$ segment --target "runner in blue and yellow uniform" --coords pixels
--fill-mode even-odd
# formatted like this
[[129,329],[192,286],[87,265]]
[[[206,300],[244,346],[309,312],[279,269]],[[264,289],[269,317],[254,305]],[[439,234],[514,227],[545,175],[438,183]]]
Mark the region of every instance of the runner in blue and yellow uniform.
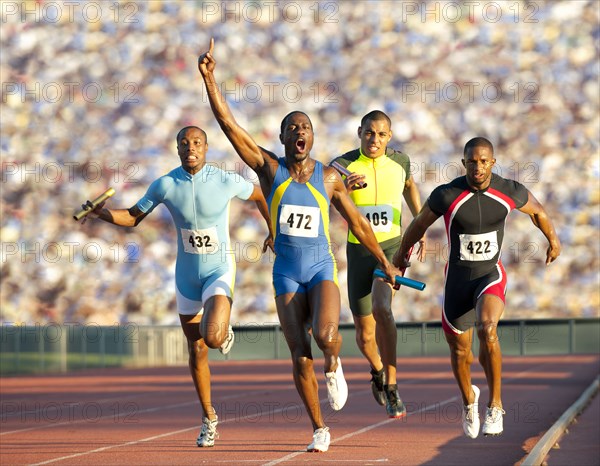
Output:
[[444,300],[442,314],[442,326],[450,349],[452,369],[463,399],[463,430],[468,437],[476,438],[479,433],[480,422],[478,410],[479,388],[471,383],[470,365],[473,359],[471,348],[473,326],[477,326],[477,332],[480,343],[479,360],[484,370],[489,390],[489,399],[482,429],[483,435],[500,435],[503,431],[503,413],[501,395],[501,352],[497,334],[497,326],[504,309],[507,279],[500,257],[506,219],[511,211],[516,209],[529,215],[533,223],[545,236],[549,244],[546,253],[546,266],[554,261],[561,253],[561,245],[550,218],[535,197],[519,182],[503,178],[491,172],[495,162],[492,143],[483,137],[472,138],[465,146],[463,162],[467,174],[434,189],[420,213],[407,228],[394,262],[402,268],[409,265],[403,256],[410,248],[440,216],[444,217],[450,251],[445,273]]
[[[392,136],[391,121],[383,111],[375,110],[367,114],[362,118],[358,133],[361,143],[360,148],[351,151],[334,160],[352,173],[344,180],[353,201],[369,221],[379,243],[390,262],[401,241],[402,201],[403,197],[413,216],[417,215],[421,207],[420,195],[410,171],[410,160],[407,154],[388,148]],[[395,322],[391,306],[394,290],[390,284],[373,275],[379,263],[349,230],[347,246],[348,277],[347,282],[349,301],[355,324],[357,345],[371,366],[371,386],[376,402],[386,406],[387,415],[392,418],[402,417],[406,411],[397,389],[396,370],[396,351],[397,335]],[[425,250],[423,237],[416,252],[422,261]]]
[[203,424],[196,443],[200,447],[213,447],[218,419],[211,402],[210,370],[208,364],[208,348],[219,348],[224,355],[230,350],[234,340],[233,330],[229,324],[234,289],[235,271],[235,261],[229,239],[229,205],[234,197],[244,200],[254,200],[268,224],[268,208],[261,190],[238,175],[226,172],[213,165],[206,164],[206,154],[208,147],[206,133],[198,127],[190,126],[182,129],[177,136],[177,149],[182,165],[153,182],[142,199],[129,209],[106,209],[102,204],[93,211],[103,220],[121,226],[136,226],[161,203],[167,207],[177,230],[176,299],[181,325],[188,342],[190,370],[203,411]]
[[352,232],[373,254],[391,281],[398,270],[392,267],[378,243],[367,221],[352,202],[338,173],[310,157],[314,136],[312,124],[307,115],[301,112],[291,112],[282,120],[280,138],[285,150],[285,158],[279,158],[274,154],[259,147],[243,128],[238,125],[220,91],[214,76],[215,61],[212,55],[214,43],[211,39],[210,50],[199,57],[198,66],[206,87],[211,107],[219,124],[242,160],[257,173],[264,195],[268,198],[277,257],[273,269],[273,280],[278,317],[292,356],[294,382],[310,418],[313,428],[313,438],[306,450],[317,452],[328,450],[330,442],[329,428],[325,425],[321,411],[311,349],[311,334],[324,356],[324,366],[329,403],[334,410],[342,409],[348,395],[339,354],[342,341],[338,329],[340,309],[340,297],[336,275],[335,261],[329,243],[329,203],[331,202],[347,221]]
[[324,166],[316,161],[313,173],[305,183],[295,182],[288,169],[284,159],[279,159],[279,165],[276,171],[273,186],[267,198],[272,217],[272,228],[275,233],[274,246],[276,257],[273,268],[273,282],[276,295],[301,292],[306,293],[319,283],[327,279],[337,284],[337,271],[335,259],[331,249],[329,234],[329,212],[330,200],[324,184]]

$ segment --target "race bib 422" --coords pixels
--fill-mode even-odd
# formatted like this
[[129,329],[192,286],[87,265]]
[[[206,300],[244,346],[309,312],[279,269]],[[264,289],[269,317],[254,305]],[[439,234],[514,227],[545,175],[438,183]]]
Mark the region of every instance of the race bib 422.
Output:
[[466,234],[459,234],[460,246],[460,259],[467,261],[485,261],[493,259],[495,257],[499,250],[497,235],[497,231],[491,231],[493,232],[472,235]]

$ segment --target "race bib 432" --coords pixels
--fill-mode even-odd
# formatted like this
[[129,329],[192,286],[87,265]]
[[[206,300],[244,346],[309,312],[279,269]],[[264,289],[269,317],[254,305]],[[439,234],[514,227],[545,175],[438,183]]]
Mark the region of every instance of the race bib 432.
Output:
[[196,254],[215,254],[219,249],[219,241],[216,227],[211,227],[206,229],[202,229],[192,230],[181,228],[182,241],[185,253]]

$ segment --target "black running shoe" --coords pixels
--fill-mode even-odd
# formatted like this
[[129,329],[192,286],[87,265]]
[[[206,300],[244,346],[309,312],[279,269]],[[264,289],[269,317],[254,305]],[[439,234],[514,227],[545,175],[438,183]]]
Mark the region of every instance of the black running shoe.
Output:
[[385,374],[383,368],[379,371],[376,371],[372,368],[370,372],[371,374],[371,382],[370,380],[373,395],[377,403],[383,407],[386,403],[386,399],[384,391],[385,378]]
[[403,417],[406,413],[406,409],[401,399],[400,399],[396,384],[392,385],[386,385],[384,390],[386,398],[386,410],[389,418],[398,418]]

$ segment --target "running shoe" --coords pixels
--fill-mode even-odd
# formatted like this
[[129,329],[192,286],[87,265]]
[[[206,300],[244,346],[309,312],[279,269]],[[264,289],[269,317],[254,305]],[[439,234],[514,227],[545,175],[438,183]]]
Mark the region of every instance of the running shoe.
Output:
[[384,391],[385,378],[385,374],[383,368],[379,371],[376,371],[372,368],[370,372],[371,374],[371,380],[370,380],[372,392],[375,399],[378,404],[384,406],[386,403],[386,397]]
[[343,374],[341,360],[338,356],[337,363],[338,361],[337,369],[333,372],[329,372],[325,373],[329,403],[333,410],[341,410],[347,401],[348,395],[348,387]]
[[313,434],[313,440],[311,444],[307,448],[307,452],[325,452],[328,450],[330,443],[330,435],[328,427],[324,427],[315,430]]
[[204,416],[202,426],[199,435],[197,439],[197,447],[214,447],[215,439],[218,438],[218,434],[217,429],[218,419],[216,416],[214,420],[210,420]]
[[478,408],[478,402],[480,391],[477,386],[472,385],[472,390],[474,394],[474,403],[464,406],[463,415],[463,428],[466,435],[470,438],[474,439],[479,435],[480,422]]
[[404,404],[399,396],[396,383],[392,385],[385,385],[386,406],[386,410],[389,418],[398,418],[403,417],[406,413],[406,409]]
[[228,328],[228,333],[224,341],[220,347],[219,350],[223,355],[225,355],[229,353],[233,345],[235,340],[235,336],[231,325],[229,325]]
[[502,408],[494,407],[486,408],[486,413],[483,426],[482,427],[482,433],[486,436],[497,436],[503,434],[503,416],[505,412]]

